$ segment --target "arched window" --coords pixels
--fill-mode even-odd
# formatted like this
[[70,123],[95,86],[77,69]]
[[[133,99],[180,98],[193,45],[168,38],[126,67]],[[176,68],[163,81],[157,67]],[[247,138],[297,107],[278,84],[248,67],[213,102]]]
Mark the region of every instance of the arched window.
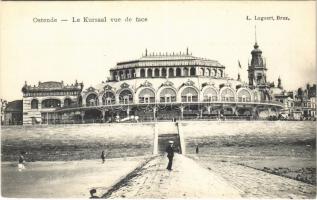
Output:
[[126,79],[125,78],[125,76],[123,71],[121,71],[119,72],[120,76],[120,80]]
[[203,95],[203,100],[204,102],[208,102],[217,101],[218,100],[217,95],[217,93],[215,89],[210,87],[206,88],[203,94],[204,96]]
[[131,91],[126,89],[122,91],[121,92],[119,95],[119,103],[122,104],[129,104],[133,102],[133,95]]
[[131,76],[132,78],[136,77],[136,73],[134,69],[132,69],[131,72]]
[[181,75],[181,70],[182,69],[178,68],[176,70],[176,77],[180,77]]
[[181,101],[184,102],[197,102],[198,100],[198,93],[194,88],[190,87],[187,87],[182,91],[181,96]]
[[217,69],[212,70],[215,72],[213,73],[215,77],[218,77]]
[[247,89],[243,89],[239,91],[237,95],[238,97],[238,101],[241,102],[250,102],[251,100],[251,96],[249,92],[250,91],[245,90]]
[[223,71],[221,70],[219,70],[219,76],[222,77],[223,77]]
[[65,98],[67,99],[64,99],[64,107],[68,107],[71,106],[72,102],[73,101],[69,98]]
[[148,69],[147,73],[147,77],[152,77],[152,69]]
[[102,98],[102,101],[103,105],[108,105],[115,104],[115,96],[113,92],[108,91],[106,92],[105,92]]
[[47,100],[43,100],[41,104],[42,106],[42,108],[54,108],[61,107],[61,101],[57,99],[45,99]]
[[159,74],[160,72],[158,68],[156,68],[154,72],[155,77],[159,77]]
[[188,68],[184,68],[183,70],[184,76],[189,76],[188,72]]
[[163,68],[162,71],[162,77],[166,78],[165,77],[167,76],[167,72],[165,68]]
[[193,67],[191,68],[190,69],[190,76],[195,76],[196,75],[196,71],[194,67]]
[[139,94],[139,103],[151,103],[155,102],[155,94],[151,89],[147,88],[143,89]]
[[200,71],[199,75],[203,76],[205,71],[204,68],[199,68],[199,73]]
[[169,77],[174,77],[174,69],[173,68],[169,68]]
[[93,94],[89,94],[86,99],[86,106],[97,106],[98,104],[98,96],[96,94],[92,93]]
[[38,109],[38,100],[37,99],[33,99],[31,102],[31,109]]
[[221,93],[221,100],[224,101],[231,102],[235,101],[234,97],[234,93],[231,89],[227,88],[225,88]]
[[211,76],[211,70],[208,68],[207,67],[205,74],[205,76],[209,76],[207,77]]
[[176,102],[176,93],[173,89],[169,88],[164,88],[160,93],[160,102]]
[[129,70],[125,70],[125,77],[127,78],[131,78],[131,76]]
[[141,69],[140,72],[140,76],[141,78],[145,77],[145,69]]

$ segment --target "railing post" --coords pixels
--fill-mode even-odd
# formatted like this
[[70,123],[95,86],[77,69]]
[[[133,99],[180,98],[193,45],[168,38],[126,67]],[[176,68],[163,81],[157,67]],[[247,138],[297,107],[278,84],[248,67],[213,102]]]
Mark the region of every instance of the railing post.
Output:
[[156,122],[154,125],[154,133],[153,148],[153,155],[157,155],[158,153],[158,126]]

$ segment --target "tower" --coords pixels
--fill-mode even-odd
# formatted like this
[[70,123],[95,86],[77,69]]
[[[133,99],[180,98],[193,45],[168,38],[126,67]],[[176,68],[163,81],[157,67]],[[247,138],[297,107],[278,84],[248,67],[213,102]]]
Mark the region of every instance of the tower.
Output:
[[248,66],[248,70],[249,86],[252,87],[264,88],[267,86],[266,73],[267,70],[265,61],[263,57],[262,56],[262,52],[259,48],[259,45],[257,44],[256,35],[256,30],[255,33],[255,41],[254,48],[251,52],[252,57],[251,60],[251,64],[250,62]]

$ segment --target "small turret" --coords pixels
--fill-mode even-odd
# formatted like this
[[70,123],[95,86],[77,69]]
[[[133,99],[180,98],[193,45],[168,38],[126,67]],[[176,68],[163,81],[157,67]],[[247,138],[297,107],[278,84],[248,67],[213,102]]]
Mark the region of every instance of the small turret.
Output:
[[281,78],[279,76],[278,81],[278,86],[277,87],[281,89],[283,89],[282,83],[281,82]]

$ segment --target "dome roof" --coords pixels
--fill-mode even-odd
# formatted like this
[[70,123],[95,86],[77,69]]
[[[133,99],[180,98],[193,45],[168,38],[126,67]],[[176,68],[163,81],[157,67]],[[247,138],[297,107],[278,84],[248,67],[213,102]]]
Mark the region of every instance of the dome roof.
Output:
[[140,67],[159,66],[204,66],[221,67],[225,67],[218,62],[219,61],[196,57],[189,54],[168,54],[164,54],[160,53],[158,54],[151,54],[143,56],[140,58],[135,60],[119,62],[117,63],[116,67],[112,68],[113,69],[121,69],[135,67]]
[[263,52],[259,49],[259,45],[256,43],[255,42],[254,48],[251,52],[251,54],[257,53],[261,53]]

